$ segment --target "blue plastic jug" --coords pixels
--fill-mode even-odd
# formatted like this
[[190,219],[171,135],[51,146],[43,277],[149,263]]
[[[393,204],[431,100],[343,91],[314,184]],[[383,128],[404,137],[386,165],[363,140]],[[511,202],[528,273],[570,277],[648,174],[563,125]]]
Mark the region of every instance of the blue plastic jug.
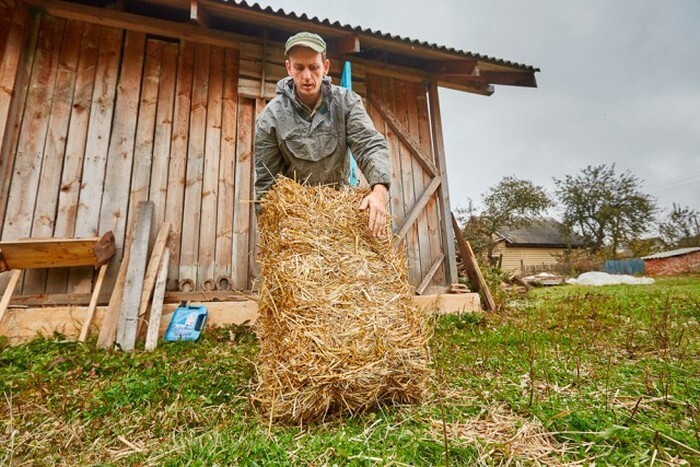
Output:
[[203,305],[191,305],[182,303],[174,312],[165,334],[165,341],[172,341],[184,340],[189,341],[196,341],[199,337],[206,322],[207,314],[207,308]]

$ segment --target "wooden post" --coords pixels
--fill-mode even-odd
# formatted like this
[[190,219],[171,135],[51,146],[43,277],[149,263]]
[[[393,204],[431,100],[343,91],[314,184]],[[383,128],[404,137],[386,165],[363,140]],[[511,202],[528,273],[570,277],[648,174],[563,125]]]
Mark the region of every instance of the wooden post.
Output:
[[85,342],[89,332],[89,329],[93,320],[94,314],[96,309],[98,297],[102,286],[107,268],[109,263],[105,263],[100,267],[98,276],[91,298],[81,332],[79,338],[80,342]]
[[0,302],[0,322],[1,322],[11,298],[20,276],[22,271],[21,269],[14,269],[11,277]]
[[170,253],[169,249],[165,249],[161,259],[160,265],[153,295],[153,299],[146,338],[145,347],[145,351],[152,351],[157,345],[159,331],[162,314],[170,257]]
[[435,81],[429,81],[429,100],[432,128],[433,143],[437,166],[442,178],[441,189],[438,197],[440,208],[440,226],[442,234],[443,246],[445,254],[445,277],[447,285],[457,281],[456,255],[455,246],[455,235],[452,226],[449,221],[451,214],[444,145],[437,85]]
[[117,329],[116,342],[123,351],[132,351],[135,346],[138,316],[140,302],[146,265],[148,245],[153,207],[153,202],[140,202],[136,212],[136,220],[129,252],[130,258],[128,270],[126,276]]

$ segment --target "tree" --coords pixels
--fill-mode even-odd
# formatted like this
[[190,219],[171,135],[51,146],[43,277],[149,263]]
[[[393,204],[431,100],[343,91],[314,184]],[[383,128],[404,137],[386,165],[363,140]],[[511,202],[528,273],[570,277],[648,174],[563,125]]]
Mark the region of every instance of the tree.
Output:
[[464,226],[463,234],[470,242],[475,251],[486,254],[489,260],[493,260],[493,250],[497,244],[493,235],[505,227],[515,229],[525,227],[535,218],[540,216],[547,209],[554,205],[553,201],[544,188],[534,184],[530,181],[512,177],[505,177],[496,185],[488,189],[481,197],[483,208],[479,214],[470,199],[468,208],[458,210],[459,216]]
[[611,249],[612,256],[616,258],[616,252],[620,246],[638,238],[652,226],[656,209],[655,199],[641,191],[641,181],[628,170],[618,175],[615,171],[615,165],[610,166],[604,165],[588,166],[575,176],[568,175],[561,179],[554,179],[556,188],[555,192],[564,210],[563,222],[566,227],[582,236],[592,253],[597,253],[607,246]]
[[700,246],[700,216],[697,211],[686,206],[682,207],[674,203],[671,211],[667,216],[665,221],[660,223],[659,230],[662,239],[667,246],[679,248]]

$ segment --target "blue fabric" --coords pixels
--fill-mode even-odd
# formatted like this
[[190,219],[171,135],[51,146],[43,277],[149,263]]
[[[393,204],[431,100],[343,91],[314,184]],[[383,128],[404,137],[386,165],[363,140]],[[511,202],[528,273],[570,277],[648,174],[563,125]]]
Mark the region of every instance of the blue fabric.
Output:
[[[357,163],[350,150],[348,150],[349,155],[350,159],[350,173],[348,181],[348,185],[356,187],[359,186],[360,181],[357,173],[358,169]],[[349,61],[345,61],[343,68],[343,72],[341,77],[340,86],[348,89],[352,91],[352,79],[351,64]]]

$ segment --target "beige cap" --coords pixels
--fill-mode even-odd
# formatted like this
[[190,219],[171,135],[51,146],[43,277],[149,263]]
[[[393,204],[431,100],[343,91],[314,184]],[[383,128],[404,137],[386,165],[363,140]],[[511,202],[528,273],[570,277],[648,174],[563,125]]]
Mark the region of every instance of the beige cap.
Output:
[[290,49],[296,46],[301,46],[310,48],[319,53],[324,53],[326,50],[326,43],[319,35],[308,32],[299,32],[288,39],[285,45],[285,55],[289,53]]

